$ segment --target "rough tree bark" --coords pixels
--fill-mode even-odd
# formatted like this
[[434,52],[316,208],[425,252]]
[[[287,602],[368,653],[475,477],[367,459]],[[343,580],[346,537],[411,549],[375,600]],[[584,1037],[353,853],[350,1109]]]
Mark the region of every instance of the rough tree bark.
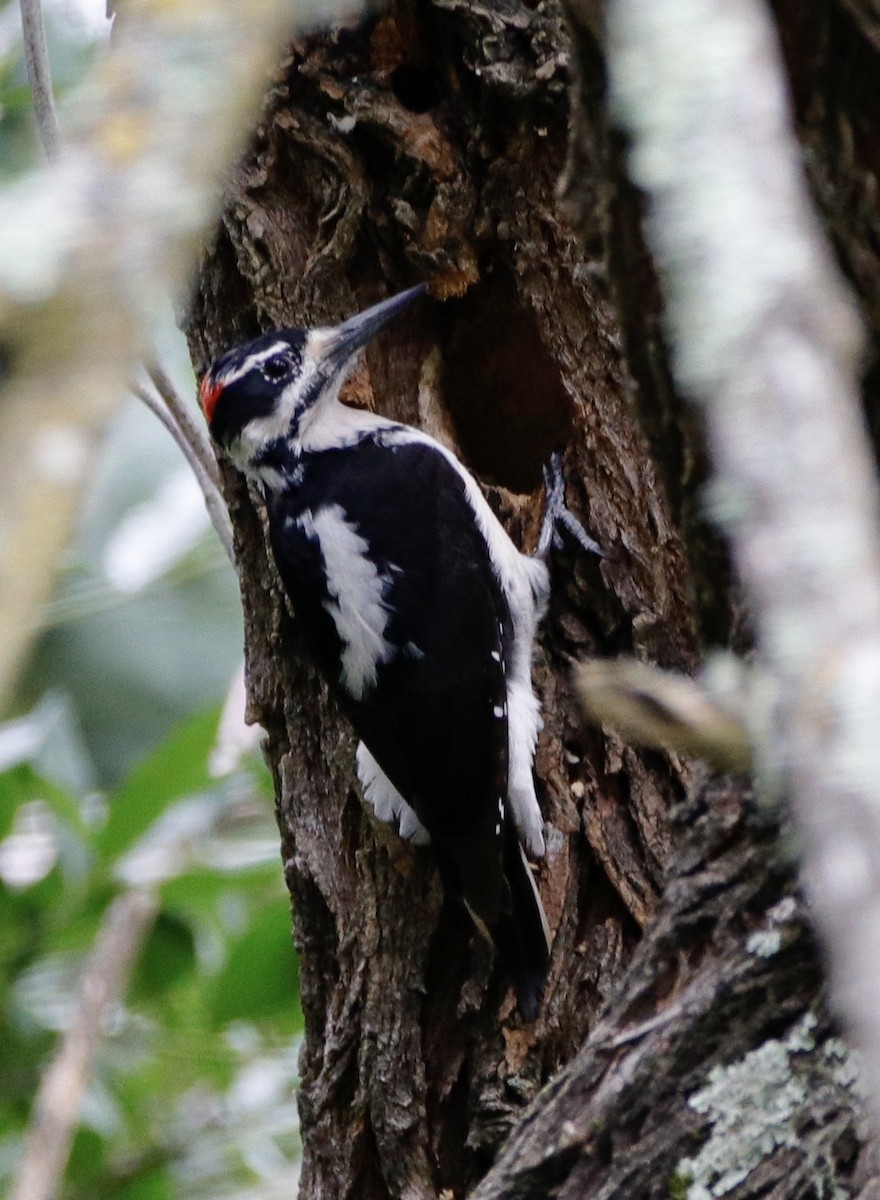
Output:
[[[268,325],[334,320],[422,277],[431,281],[436,299],[422,303],[369,353],[351,398],[447,438],[480,478],[514,538],[529,546],[541,512],[540,466],[554,446],[565,446],[570,503],[613,558],[600,563],[562,554],[553,565],[554,594],[535,669],[547,720],[537,759],[549,849],[537,875],[556,941],[541,1019],[525,1028],[466,915],[443,900],[429,852],[411,850],[364,814],[353,775],[353,739],[304,661],[266,553],[260,505],[231,471],[225,475],[241,574],[252,715],[267,727],[307,1020],[301,1095],[304,1197],[546,1196],[664,1196],[671,1194],[754,1196],[873,1195],[880,1182],[864,1140],[853,1074],[825,1006],[821,970],[794,880],[790,841],[739,780],[714,780],[674,755],[634,750],[609,733],[581,729],[568,678],[572,657],[626,652],[674,669],[695,670],[710,646],[748,647],[748,624],[722,545],[702,517],[698,498],[706,469],[698,424],[673,389],[660,330],[660,294],[640,230],[641,211],[606,111],[598,6],[581,4],[573,38],[557,4],[494,0],[399,0],[386,15],[296,44],[278,68],[257,132],[232,177],[215,241],[205,250],[187,322],[195,366]],[[876,143],[865,126],[880,62],[877,8],[844,0],[818,0],[807,7],[777,3],[814,184],[841,253],[877,327]],[[844,88],[835,74],[841,45],[849,62]],[[556,197],[565,176],[568,218]],[[876,377],[866,399],[876,416]]]

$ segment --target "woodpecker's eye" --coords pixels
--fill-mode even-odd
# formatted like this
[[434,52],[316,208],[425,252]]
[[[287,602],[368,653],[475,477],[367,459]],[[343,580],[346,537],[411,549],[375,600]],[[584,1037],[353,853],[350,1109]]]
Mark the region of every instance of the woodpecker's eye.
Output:
[[277,382],[285,378],[289,373],[291,365],[290,361],[286,357],[280,356],[266,360],[261,367],[261,372],[266,380],[270,382]]

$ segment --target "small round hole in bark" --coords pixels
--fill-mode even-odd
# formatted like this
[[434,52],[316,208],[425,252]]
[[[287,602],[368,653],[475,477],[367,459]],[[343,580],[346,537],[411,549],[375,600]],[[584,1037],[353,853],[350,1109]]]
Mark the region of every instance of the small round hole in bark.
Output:
[[438,105],[442,97],[442,91],[438,77],[433,71],[411,64],[404,63],[395,68],[390,77],[392,90],[397,99],[408,111],[418,114],[426,113]]
[[454,323],[444,355],[442,394],[466,463],[483,479],[517,492],[532,492],[542,484],[541,470],[553,451],[568,442],[572,421],[572,406],[562,384],[559,368],[542,341],[533,315],[519,305],[513,292],[501,282],[478,287],[461,300],[449,303]]

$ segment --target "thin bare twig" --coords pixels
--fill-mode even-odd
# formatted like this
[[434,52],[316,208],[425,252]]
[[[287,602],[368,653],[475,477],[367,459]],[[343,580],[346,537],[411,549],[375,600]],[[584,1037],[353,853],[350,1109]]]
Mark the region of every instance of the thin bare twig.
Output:
[[24,54],[28,78],[31,88],[38,129],[47,157],[51,160],[55,159],[60,151],[61,135],[54,98],[51,72],[45,36],[40,0],[20,0],[20,9],[23,33]]
[[[202,491],[208,513],[219,540],[231,564],[235,567],[232,529],[225,502],[219,489],[219,474],[212,454],[213,471],[209,470],[199,451],[199,440],[190,441],[187,432],[178,421],[163,398],[153,393],[149,387],[132,380],[129,386],[131,391],[160,421],[168,431],[182,452]],[[163,372],[161,378],[173,389]],[[193,423],[189,421],[189,428],[194,429]],[[205,443],[208,455],[210,450]]]
[[43,1078],[35,1102],[26,1138],[25,1154],[10,1196],[10,1200],[49,1200],[56,1195],[67,1163],[79,1113],[82,1096],[91,1075],[92,1063],[108,1013],[124,995],[133,965],[158,910],[156,898],[141,891],[130,891],[118,897],[109,908],[81,978],[76,1016]]
[[147,373],[189,447],[200,462],[206,474],[219,490],[220,478],[216,460],[207,436],[192,418],[189,408],[179,393],[170,377],[158,361],[152,361],[147,364]]

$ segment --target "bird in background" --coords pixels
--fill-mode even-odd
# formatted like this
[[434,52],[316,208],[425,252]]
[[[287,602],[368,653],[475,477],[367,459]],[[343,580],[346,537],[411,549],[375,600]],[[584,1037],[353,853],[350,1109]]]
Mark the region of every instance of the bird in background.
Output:
[[401,837],[432,846],[447,890],[461,897],[479,929],[493,941],[526,1021],[536,1019],[551,957],[548,925],[528,860],[544,854],[543,821],[535,790],[533,763],[542,718],[531,680],[532,645],[549,597],[548,553],[565,528],[591,553],[603,553],[564,505],[562,471],[557,455],[545,471],[547,505],[536,554],[521,554],[496,518],[475,479],[449,449],[416,428],[341,403],[339,393],[367,343],[425,289],[419,284],[333,327],[275,329],[218,357],[201,380],[200,401],[214,441],[238,469],[260,486],[265,497],[273,556],[309,653],[359,739],[355,763],[365,798],[378,819],[395,824]]

